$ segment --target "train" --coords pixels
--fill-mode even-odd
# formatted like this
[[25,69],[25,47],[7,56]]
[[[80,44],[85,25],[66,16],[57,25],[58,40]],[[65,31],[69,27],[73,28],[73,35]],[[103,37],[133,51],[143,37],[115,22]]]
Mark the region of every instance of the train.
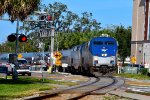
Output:
[[62,59],[62,63],[67,63],[68,65],[67,70],[72,73],[88,73],[93,74],[95,72],[101,73],[103,74],[111,72],[115,70],[116,70],[117,66],[117,62],[118,48],[118,43],[116,39],[107,35],[103,35],[95,38],[93,38],[89,41],[80,45],[74,46],[72,49],[66,50],[61,51],[62,55],[63,55]]
[[[98,37],[93,38],[87,42],[83,43],[84,44],[77,45],[72,48],[67,50],[64,50],[58,51],[62,53],[62,57],[61,60],[62,64],[67,64],[68,66],[66,69],[67,72],[76,73],[88,73],[92,74],[95,72],[104,73],[108,73],[116,69],[117,65],[118,44],[117,40],[114,38],[107,35],[103,35]],[[44,60],[48,63],[51,57],[50,52],[30,52],[28,53],[21,53],[23,57],[31,63],[35,62],[36,61]],[[4,60],[8,61],[9,53],[3,53],[5,54],[0,54],[0,61],[4,61]]]

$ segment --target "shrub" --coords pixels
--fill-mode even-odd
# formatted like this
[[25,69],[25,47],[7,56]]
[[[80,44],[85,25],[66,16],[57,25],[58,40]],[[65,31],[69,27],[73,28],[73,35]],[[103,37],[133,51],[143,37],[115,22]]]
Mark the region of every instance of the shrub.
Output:
[[148,73],[148,69],[146,68],[141,68],[140,73],[143,75],[147,75]]

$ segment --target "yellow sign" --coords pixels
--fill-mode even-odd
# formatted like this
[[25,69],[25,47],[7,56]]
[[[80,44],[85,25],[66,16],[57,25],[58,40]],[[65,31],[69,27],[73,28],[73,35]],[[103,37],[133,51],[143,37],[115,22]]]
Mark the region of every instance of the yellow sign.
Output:
[[61,52],[58,52],[58,51],[54,53],[54,57],[56,58],[55,65],[57,66],[61,66],[62,62],[61,61],[62,56]]
[[131,61],[134,65],[136,62],[136,57],[132,57],[131,60]]
[[23,57],[22,54],[18,54],[18,58],[22,58]]
[[62,54],[59,52],[55,52],[54,57],[57,59],[61,59],[62,58]]
[[61,60],[59,58],[57,61],[56,59],[55,65],[57,66],[61,66],[62,64]]

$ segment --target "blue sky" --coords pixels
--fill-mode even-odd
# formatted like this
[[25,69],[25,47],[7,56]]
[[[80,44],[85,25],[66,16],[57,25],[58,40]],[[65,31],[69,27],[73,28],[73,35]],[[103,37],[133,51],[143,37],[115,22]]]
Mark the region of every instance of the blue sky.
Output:
[[[68,9],[73,12],[79,15],[84,12],[91,12],[93,15],[93,19],[95,19],[99,22],[101,23],[101,27],[107,27],[109,25],[122,25],[126,27],[131,26],[132,26],[132,10],[133,0],[41,0],[43,4],[49,4],[49,3],[53,4],[55,2],[60,2],[67,5]],[[8,21],[4,21],[0,20],[0,43],[1,43],[7,40],[7,36],[11,34],[16,32],[16,22],[12,23]]]

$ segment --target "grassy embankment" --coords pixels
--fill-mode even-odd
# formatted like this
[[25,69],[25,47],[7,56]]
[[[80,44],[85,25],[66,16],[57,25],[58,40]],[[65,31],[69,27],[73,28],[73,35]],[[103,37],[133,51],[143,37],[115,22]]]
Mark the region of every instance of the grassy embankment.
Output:
[[68,82],[56,81],[52,80],[44,79],[44,83],[41,79],[35,78],[31,78],[27,77],[19,76],[18,80],[14,81],[11,79],[9,79],[5,80],[4,78],[0,78],[0,99],[6,99],[19,98],[21,97],[33,95],[36,91],[37,92],[45,90],[49,90],[54,88],[56,87],[49,84],[69,85],[68,86],[76,85],[78,83]]
[[138,74],[133,74],[124,73],[120,74],[115,74],[115,76],[120,76],[126,78],[132,78],[142,80],[150,80],[150,77],[146,75]]

